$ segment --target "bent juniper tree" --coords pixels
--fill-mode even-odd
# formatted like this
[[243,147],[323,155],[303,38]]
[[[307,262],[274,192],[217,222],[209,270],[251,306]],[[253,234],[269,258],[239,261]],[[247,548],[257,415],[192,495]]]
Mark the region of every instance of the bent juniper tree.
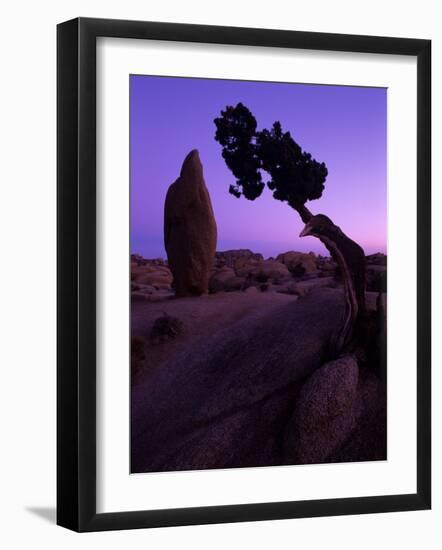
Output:
[[[214,121],[216,128],[215,138],[222,147],[222,156],[236,180],[235,184],[230,185],[229,192],[237,198],[243,196],[247,199],[253,201],[261,195],[266,185],[272,192],[275,199],[286,202],[298,212],[305,226],[300,236],[314,235],[323,243],[340,267],[344,283],[346,303],[346,316],[337,344],[338,350],[347,349],[356,342],[355,328],[365,313],[365,256],[361,247],[349,238],[328,217],[321,214],[314,216],[306,206],[307,201],[319,199],[322,195],[328,172],[326,164],[317,161],[294,140],[289,132],[284,132],[279,121],[275,121],[271,129],[257,130],[257,121],[249,109],[239,102],[235,107],[228,105]],[[264,183],[262,174],[267,172],[269,179]]]

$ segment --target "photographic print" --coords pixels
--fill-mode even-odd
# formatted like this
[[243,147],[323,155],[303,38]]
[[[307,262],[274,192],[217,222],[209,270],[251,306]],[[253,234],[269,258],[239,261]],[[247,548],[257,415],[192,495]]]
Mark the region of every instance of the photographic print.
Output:
[[57,25],[57,524],[79,532],[425,510],[431,508],[431,40],[421,39],[139,21],[76,18]]
[[387,259],[387,88],[134,75],[130,75],[130,220],[131,432],[130,441],[131,473],[371,461],[387,459],[386,403]]

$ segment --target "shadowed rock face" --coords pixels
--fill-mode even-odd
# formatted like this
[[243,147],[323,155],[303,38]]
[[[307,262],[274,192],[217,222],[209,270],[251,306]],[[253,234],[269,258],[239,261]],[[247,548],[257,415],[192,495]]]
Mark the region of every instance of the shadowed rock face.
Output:
[[341,290],[318,289],[315,293],[293,303],[283,305],[254,319],[246,318],[230,323],[199,344],[185,350],[157,368],[147,372],[142,382],[133,388],[131,402],[132,472],[238,467],[282,464],[281,436],[284,428],[292,413],[298,390],[303,381],[324,363],[328,356],[329,345],[342,321],[344,306]]
[[193,150],[187,156],[183,164],[180,176],[169,188],[165,201],[164,232],[165,247],[167,252],[169,265],[173,275],[176,295],[181,297],[200,295],[208,292],[208,281],[216,250],[217,229],[210,198],[203,176],[203,170],[197,150]]
[[336,449],[346,440],[356,425],[356,403],[358,380],[358,366],[354,357],[346,356],[325,364],[313,374],[303,386],[298,397],[293,417],[287,425],[284,441],[284,453],[286,462],[306,464],[323,462]]

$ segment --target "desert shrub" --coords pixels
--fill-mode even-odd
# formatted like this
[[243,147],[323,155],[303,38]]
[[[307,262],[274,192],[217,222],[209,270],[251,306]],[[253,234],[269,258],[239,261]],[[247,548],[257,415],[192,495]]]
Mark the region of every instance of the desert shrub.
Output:
[[293,277],[298,277],[302,276],[306,274],[306,270],[302,264],[300,263],[290,267],[289,270]]
[[158,343],[172,339],[176,338],[180,334],[182,333],[184,328],[184,324],[181,320],[177,318],[164,313],[164,315],[160,317],[155,320],[153,325],[149,336],[150,340],[154,343]]
[[269,276],[266,274],[262,272],[259,272],[256,276],[255,278],[257,282],[262,283],[267,283],[269,279]]

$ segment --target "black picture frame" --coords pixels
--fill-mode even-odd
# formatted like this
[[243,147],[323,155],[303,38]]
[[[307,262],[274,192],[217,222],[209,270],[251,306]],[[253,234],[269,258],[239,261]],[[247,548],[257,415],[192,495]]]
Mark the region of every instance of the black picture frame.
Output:
[[[80,18],[57,25],[58,58],[57,63],[57,135],[58,225],[57,302],[58,330],[57,347],[57,523],[76,532],[249,521],[430,509],[431,503],[431,398],[430,335],[431,235],[431,40],[347,35],[167,23]],[[403,55],[417,57],[417,244],[417,492],[413,494],[219,506],[109,513],[96,513],[96,180],[96,37],[110,37],[319,50]]]

